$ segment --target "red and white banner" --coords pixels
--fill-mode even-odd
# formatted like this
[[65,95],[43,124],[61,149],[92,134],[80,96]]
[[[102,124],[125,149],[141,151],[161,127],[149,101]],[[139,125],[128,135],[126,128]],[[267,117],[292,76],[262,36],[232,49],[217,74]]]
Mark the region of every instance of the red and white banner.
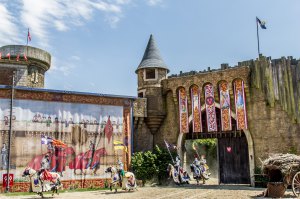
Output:
[[205,100],[206,110],[207,122],[207,126],[208,132],[213,132],[217,131],[216,113],[215,109],[215,105],[214,92],[212,84],[207,84],[204,89],[205,91]]
[[14,174],[9,174],[9,179],[7,178],[7,174],[3,174],[3,188],[6,188],[8,183],[9,183],[9,187],[12,187],[13,185],[14,178]]

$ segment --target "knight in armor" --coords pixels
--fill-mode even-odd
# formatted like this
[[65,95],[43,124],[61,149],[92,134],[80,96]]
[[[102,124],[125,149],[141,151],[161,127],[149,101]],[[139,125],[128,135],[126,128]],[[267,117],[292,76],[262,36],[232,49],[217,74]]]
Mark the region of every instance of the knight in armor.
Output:
[[50,161],[49,154],[46,154],[41,161],[41,172],[45,170],[49,170],[50,168]]
[[6,143],[3,143],[3,147],[1,149],[1,159],[2,169],[7,169],[8,165],[8,148],[6,147]]
[[178,174],[180,173],[180,157],[178,156],[176,156],[175,161],[175,165],[174,165],[176,169]]
[[209,168],[207,164],[207,162],[205,158],[205,155],[201,155],[201,158],[199,162],[200,162],[200,165],[202,165],[202,169],[204,169],[202,171],[207,173],[207,175],[211,175],[212,174],[206,171],[209,169]]
[[193,156],[196,158],[194,159],[193,163],[196,167],[200,168],[200,162],[197,155]]
[[42,180],[42,179],[44,180],[48,180],[52,181],[53,180],[52,177],[48,171],[50,168],[50,161],[49,154],[46,154],[41,161],[41,167],[39,172],[38,173],[39,178]]
[[121,160],[118,160],[118,169],[120,181],[122,181],[124,174],[124,165]]

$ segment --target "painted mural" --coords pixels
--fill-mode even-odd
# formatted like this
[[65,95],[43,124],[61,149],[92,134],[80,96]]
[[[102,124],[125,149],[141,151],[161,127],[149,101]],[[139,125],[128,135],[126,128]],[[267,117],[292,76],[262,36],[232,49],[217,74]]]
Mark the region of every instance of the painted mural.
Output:
[[207,124],[208,132],[213,132],[217,131],[216,113],[215,108],[215,103],[214,92],[213,85],[212,84],[208,84],[204,86],[205,96],[205,100],[206,110]]
[[180,133],[187,133],[189,132],[188,125],[188,116],[187,101],[187,97],[186,92],[184,88],[180,88],[178,93],[179,97],[179,107],[180,129]]
[[219,85],[220,106],[221,114],[221,125],[222,131],[228,131],[232,130],[231,118],[230,105],[230,100],[229,87],[227,82],[225,81],[221,81]]
[[[130,111],[126,110],[121,106],[87,104],[28,100],[15,100],[13,112],[13,129],[11,153],[11,172],[14,173],[16,179],[22,180],[21,176],[24,169],[28,166],[36,170],[41,169],[41,162],[47,153],[49,157],[49,170],[62,174],[62,180],[80,180],[85,179],[108,178],[104,171],[107,165],[115,164],[118,159],[122,161],[125,165],[129,162],[130,146]],[[7,166],[7,145],[9,125],[9,99],[0,99],[0,146],[1,150],[0,167],[0,176],[6,172]],[[115,143],[118,143],[118,148],[115,148]]]
[[192,106],[193,124],[193,132],[202,132],[201,114],[201,109],[200,96],[199,87],[195,85],[191,87],[191,96]]
[[236,113],[237,129],[240,130],[249,128],[247,126],[247,124],[246,105],[244,87],[244,82],[240,79],[236,79],[234,82],[234,89],[235,99]]

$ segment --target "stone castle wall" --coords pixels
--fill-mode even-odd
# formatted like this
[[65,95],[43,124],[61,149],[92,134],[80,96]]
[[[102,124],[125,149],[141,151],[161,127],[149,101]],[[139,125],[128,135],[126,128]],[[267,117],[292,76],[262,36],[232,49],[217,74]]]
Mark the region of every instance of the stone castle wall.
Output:
[[[252,60],[239,63],[239,66],[231,68],[227,66],[221,70],[207,71],[203,72],[183,73],[179,75],[172,75],[170,79],[161,80],[163,100],[164,100],[163,107],[165,111],[165,117],[157,133],[153,136],[154,143],[164,147],[164,140],[176,145],[179,133],[178,102],[178,98],[177,94],[178,88],[183,87],[187,91],[188,97],[189,116],[191,112],[190,87],[195,84],[201,89],[201,104],[204,105],[204,97],[203,86],[208,82],[212,83],[214,87],[215,97],[216,102],[219,103],[219,96],[217,88],[219,81],[225,80],[230,84],[231,106],[231,110],[235,112],[233,89],[232,82],[237,78],[243,79],[245,83],[245,91],[247,108],[248,124],[248,128],[253,141],[253,146],[255,158],[255,165],[260,166],[260,159],[264,159],[273,153],[300,153],[300,62],[293,59],[291,57],[274,60],[262,56],[257,60]],[[135,143],[144,143],[136,145],[135,150],[151,150],[151,145],[146,143],[152,139],[152,135],[144,122],[144,127],[139,129],[136,138]]]
[[274,60],[261,56],[259,60],[251,61],[251,77],[250,102],[247,108],[248,114],[249,128],[253,138],[256,162],[256,166],[260,164],[259,158],[263,159],[272,153],[300,153],[300,122],[299,118],[300,114],[299,108],[300,102],[300,67],[299,62],[291,58],[292,57]]

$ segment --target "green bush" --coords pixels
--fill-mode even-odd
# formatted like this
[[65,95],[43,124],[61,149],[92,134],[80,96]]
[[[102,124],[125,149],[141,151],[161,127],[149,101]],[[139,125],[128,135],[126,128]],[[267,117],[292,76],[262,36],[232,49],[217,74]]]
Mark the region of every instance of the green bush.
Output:
[[193,145],[196,145],[197,150],[203,148],[203,147],[206,148],[202,151],[206,151],[207,154],[205,155],[213,158],[216,158],[217,154],[217,139],[198,139],[193,141]]
[[[159,183],[161,184],[163,180],[164,180],[168,177],[167,172],[167,167],[170,162],[172,165],[172,160],[169,153],[166,149],[162,149],[160,148],[156,145],[155,149],[154,150],[154,154],[155,154],[157,158],[156,161],[157,173],[156,173]],[[176,155],[175,151],[171,152],[173,157],[177,156]]]
[[137,178],[138,179],[142,180],[143,184],[148,180],[152,179],[155,174],[156,176],[157,170],[157,168],[155,163],[157,158],[155,154],[154,155],[151,151],[148,151],[144,152],[140,152],[134,153],[134,154],[131,161],[131,165],[134,172]]
[[[142,180],[142,181],[144,185],[147,180],[150,180],[154,178],[157,178],[160,184],[164,179],[168,178],[167,177],[167,167],[169,163],[172,163],[172,160],[167,150],[159,148],[158,146],[155,146],[154,150],[152,153],[151,151],[141,152],[134,153],[132,157],[131,164],[133,170],[137,178],[138,179]],[[174,158],[174,154],[173,152],[173,156]]]

